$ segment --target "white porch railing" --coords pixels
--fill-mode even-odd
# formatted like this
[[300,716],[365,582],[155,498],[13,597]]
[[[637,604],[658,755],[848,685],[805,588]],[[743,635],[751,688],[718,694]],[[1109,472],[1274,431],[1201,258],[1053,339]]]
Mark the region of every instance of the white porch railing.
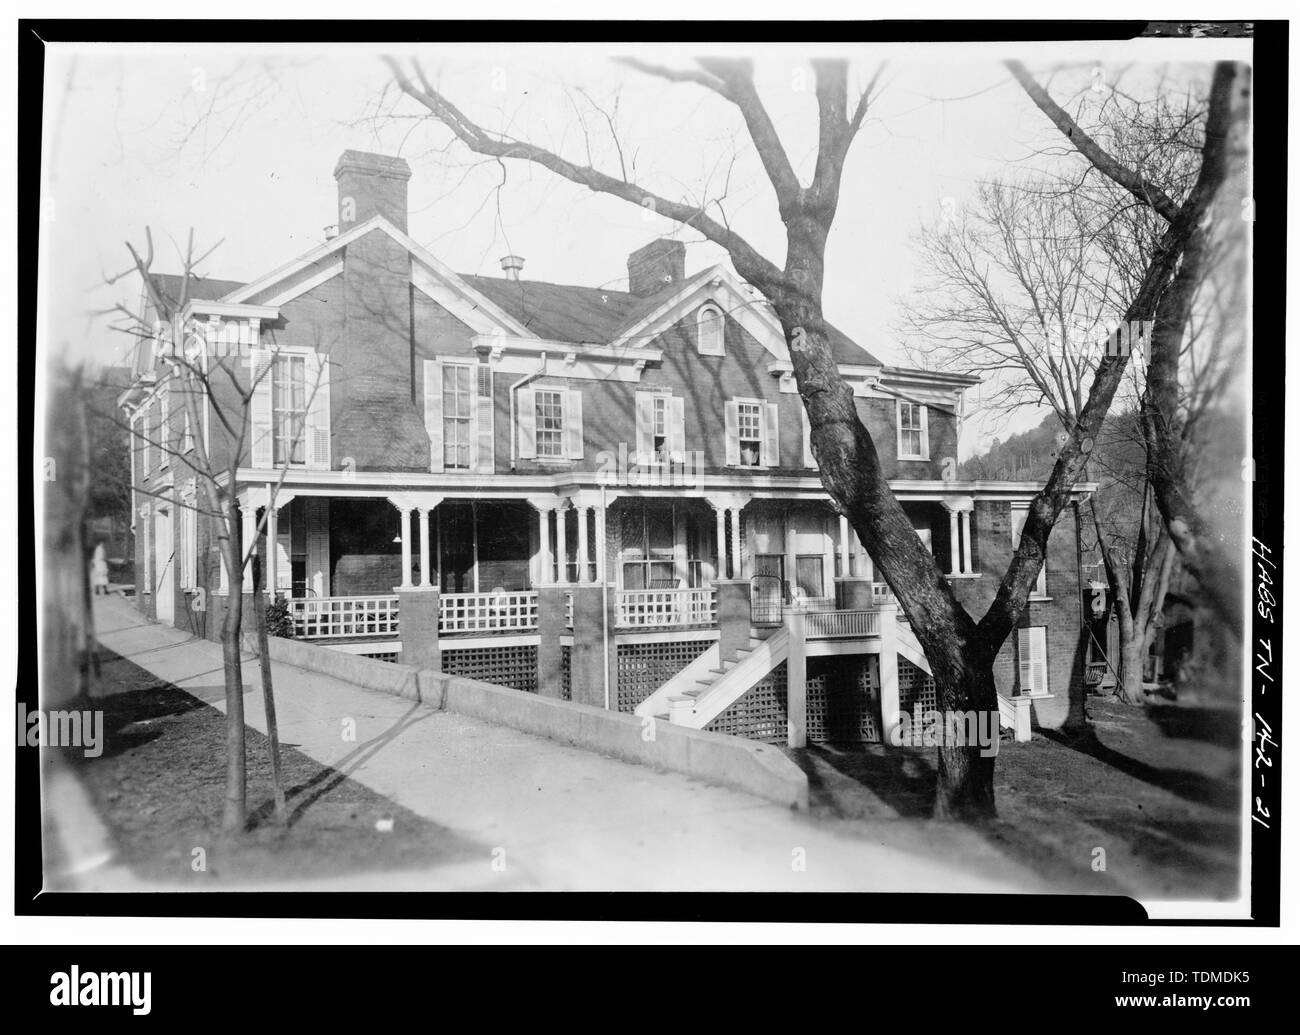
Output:
[[440,619],[440,633],[531,630],[537,628],[538,596],[536,591],[443,594],[439,597]]
[[713,625],[716,621],[716,595],[713,589],[672,589],[668,590],[626,590],[617,592],[617,624],[621,627],[645,627],[683,625]]
[[352,597],[293,598],[288,601],[293,619],[296,636],[303,639],[317,639],[351,637],[397,637],[399,629],[397,596],[357,596]]
[[869,637],[880,636],[879,611],[832,611],[808,613],[804,618],[806,639],[811,640]]

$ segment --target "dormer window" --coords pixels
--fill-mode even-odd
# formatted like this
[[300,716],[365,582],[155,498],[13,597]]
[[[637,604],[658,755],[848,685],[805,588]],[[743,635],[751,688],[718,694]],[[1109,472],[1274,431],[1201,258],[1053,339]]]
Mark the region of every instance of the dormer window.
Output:
[[725,355],[724,342],[724,323],[722,311],[715,305],[707,304],[699,310],[697,321],[697,350],[700,355],[721,356]]

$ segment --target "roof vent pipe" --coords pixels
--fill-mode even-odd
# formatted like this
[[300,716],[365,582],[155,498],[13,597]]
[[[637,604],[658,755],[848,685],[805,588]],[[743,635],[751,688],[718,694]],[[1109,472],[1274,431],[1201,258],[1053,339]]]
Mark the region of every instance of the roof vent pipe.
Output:
[[501,258],[501,267],[508,279],[518,281],[525,261],[522,257],[514,255],[508,255]]

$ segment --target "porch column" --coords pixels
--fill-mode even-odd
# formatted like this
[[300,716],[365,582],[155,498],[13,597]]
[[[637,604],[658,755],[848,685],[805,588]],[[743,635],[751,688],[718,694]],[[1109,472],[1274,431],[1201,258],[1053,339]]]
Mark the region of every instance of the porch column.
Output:
[[550,516],[555,507],[554,499],[530,499],[529,503],[538,511],[538,550],[536,560],[537,565],[535,588],[552,584],[551,567],[550,534],[551,521]]
[[950,541],[950,574],[959,574],[959,512],[953,509],[949,509]]
[[578,522],[578,537],[577,546],[578,558],[577,583],[582,585],[591,583],[589,562],[588,519],[589,507],[583,505],[576,507],[576,514]]
[[787,617],[787,627],[789,631],[789,640],[787,662],[787,746],[791,748],[805,748],[807,743],[806,627],[806,618],[803,612],[792,610]]
[[568,562],[567,539],[567,517],[568,509],[566,503],[562,502],[556,509],[555,523],[556,531],[556,566],[557,584],[567,586],[569,582],[567,566]]
[[277,580],[278,558],[278,509],[281,504],[278,499],[266,507],[266,555],[263,560],[264,576],[263,592],[268,593],[273,601],[278,584]]
[[740,508],[733,505],[730,514],[732,537],[732,555],[731,560],[732,578],[739,580],[744,578],[743,565],[743,553],[740,535]]
[[420,587],[427,588],[431,587],[430,576],[430,525],[433,507],[425,504],[419,510],[420,544],[420,564],[421,568]]
[[728,576],[726,539],[727,535],[726,528],[727,515],[726,508],[719,503],[711,503],[715,510],[716,522],[716,568],[714,580],[725,580]]
[[851,575],[851,554],[849,542],[850,527],[846,515],[839,515],[840,537],[841,569],[841,577],[848,579]]
[[[241,539],[242,558],[244,559],[244,568],[248,569],[248,561],[256,550],[257,504],[251,494],[243,502],[241,508],[241,522],[242,526]],[[246,586],[244,592],[249,592],[251,587]]]
[[595,515],[595,549],[596,553],[595,564],[597,582],[602,583],[607,581],[606,537],[607,507],[592,508]]
[[960,512],[962,529],[963,563],[963,573],[968,574],[973,574],[971,531],[971,511],[964,510]]
[[398,588],[405,589],[410,589],[414,588],[411,578],[412,557],[411,540],[412,536],[411,519],[411,513],[415,506],[414,502],[408,497],[389,497],[389,503],[399,510],[400,518],[401,560],[401,582]]
[[787,506],[783,518],[784,529],[783,544],[783,550],[785,557],[786,578],[789,589],[789,599],[793,602],[796,598],[796,592],[798,588],[798,579],[796,541],[796,529],[790,508]]

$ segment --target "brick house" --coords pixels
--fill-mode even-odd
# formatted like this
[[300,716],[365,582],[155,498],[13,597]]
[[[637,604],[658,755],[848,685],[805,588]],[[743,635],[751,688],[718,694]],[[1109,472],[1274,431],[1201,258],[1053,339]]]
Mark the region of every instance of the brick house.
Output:
[[[920,646],[845,520],[833,510],[819,481],[781,327],[760,296],[720,265],[687,276],[684,244],[657,239],[629,255],[627,291],[528,281],[517,256],[503,258],[501,278],[455,274],[407,235],[407,162],[348,150],[338,161],[339,232],[318,247],[252,283],[198,281],[183,316],[239,378],[258,377],[237,487],[247,539],[264,515],[267,580],[289,600],[298,636],[335,649],[460,673],[529,691],[763,739],[785,740],[792,686],[811,739],[877,739],[899,710],[930,707],[935,693]],[[968,377],[891,367],[836,331],[832,344],[903,507],[968,606],[979,614],[990,602],[1037,484],[957,479],[955,459]],[[188,506],[196,487],[186,459],[198,434],[213,456],[229,455],[233,442],[204,399],[204,426],[190,429],[175,395],[186,386],[150,349],[142,349],[123,405],[139,434],[133,452],[139,606],[156,619],[215,638],[230,585],[206,519]],[[1074,512],[1067,510],[1052,536],[1046,570],[1018,632],[1005,644],[996,670],[1005,720],[1027,736],[1029,713],[1044,727],[1060,725],[1075,672],[1082,613]],[[176,279],[159,277],[159,287],[175,296]]]

